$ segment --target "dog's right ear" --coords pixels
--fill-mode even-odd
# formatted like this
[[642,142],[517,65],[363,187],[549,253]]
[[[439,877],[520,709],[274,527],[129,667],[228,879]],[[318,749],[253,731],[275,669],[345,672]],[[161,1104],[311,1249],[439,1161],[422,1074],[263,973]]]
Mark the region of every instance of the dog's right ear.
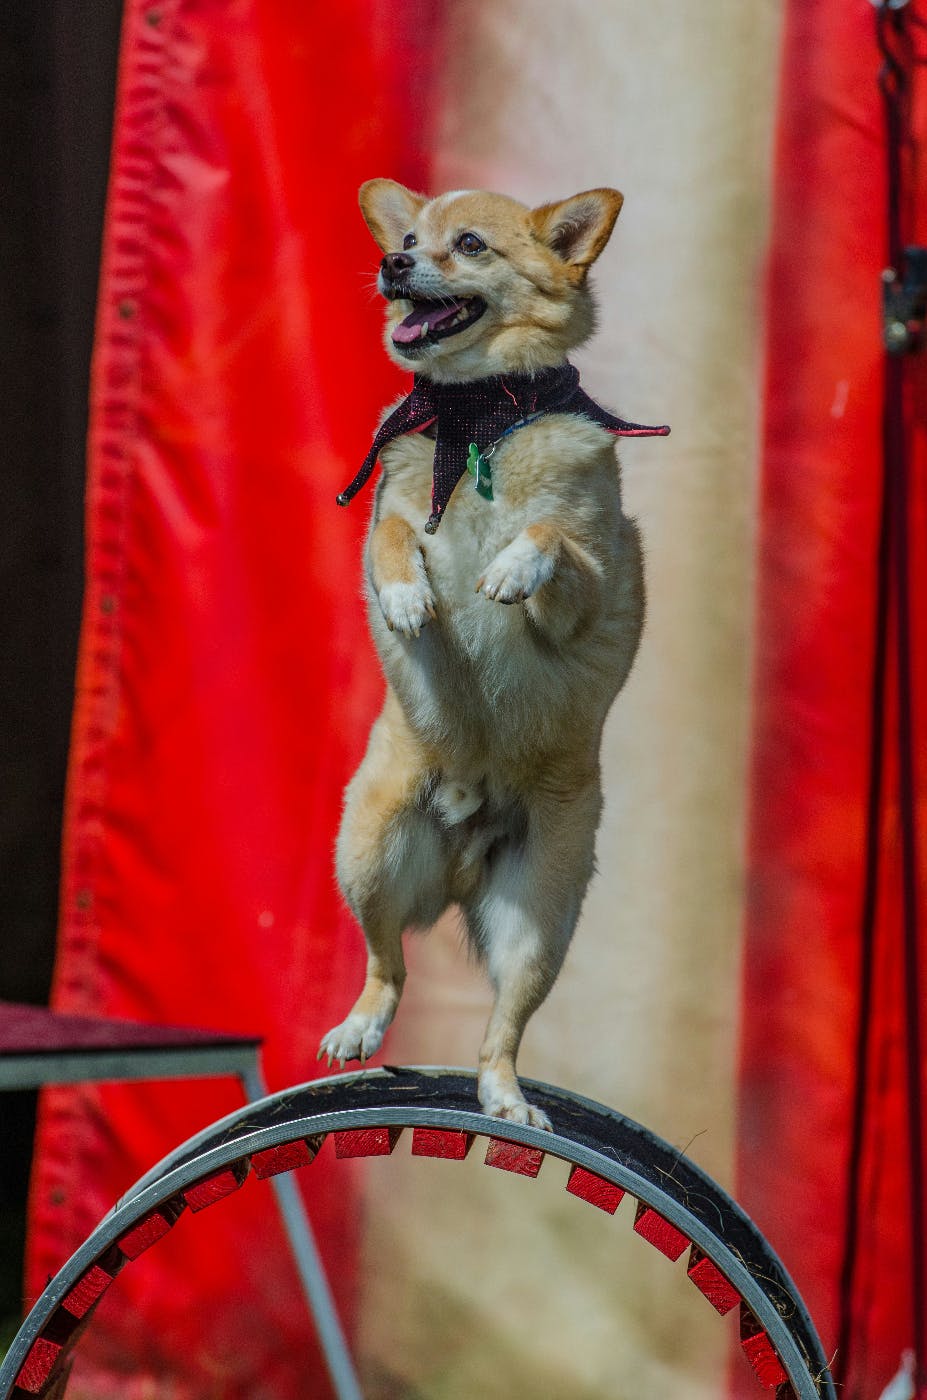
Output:
[[375,178],[364,183],[359,189],[359,202],[362,214],[369,229],[382,252],[387,253],[400,249],[404,237],[411,229],[420,210],[427,201],[426,197],[414,193],[395,181],[383,178]]
[[555,203],[547,204],[531,211],[530,217],[534,235],[566,264],[570,281],[580,286],[590,267],[607,243],[623,203],[623,194],[610,188],[595,188]]

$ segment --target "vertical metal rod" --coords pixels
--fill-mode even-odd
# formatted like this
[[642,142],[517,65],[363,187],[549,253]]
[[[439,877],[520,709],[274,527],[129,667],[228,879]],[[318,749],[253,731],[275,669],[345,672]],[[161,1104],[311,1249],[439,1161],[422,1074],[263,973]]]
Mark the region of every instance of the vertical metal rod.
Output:
[[[909,458],[906,425],[906,378],[904,346],[885,354],[882,428],[883,494],[879,542],[868,815],[860,977],[860,1005],[856,1060],[856,1086],[851,1124],[845,1253],[840,1284],[839,1374],[848,1381],[856,1320],[853,1313],[858,1258],[861,1160],[866,1127],[876,929],[884,787],[887,645],[890,621],[894,619],[897,662],[897,743],[901,840],[903,996],[905,1019],[912,1318],[916,1394],[927,1396],[927,1278],[924,1253],[925,1231],[921,994],[917,797],[916,789],[909,544]],[[886,229],[889,266],[897,278],[907,273],[903,246],[905,150],[910,144],[910,73],[915,59],[903,9],[908,0],[877,0],[876,33],[882,60],[879,82],[884,111],[886,148]]]
[[[860,933],[859,993],[855,1061],[855,1080],[848,1146],[843,1259],[839,1284],[840,1309],[835,1370],[845,1385],[850,1376],[858,1323],[854,1310],[859,1258],[863,1150],[867,1134],[878,901],[880,885],[885,768],[885,733],[891,594],[895,473],[887,448],[887,407],[883,405],[882,484],[875,578],[875,629],[871,691],[869,768],[864,857],[864,881]],[[886,146],[886,225],[889,267],[901,275],[900,184],[901,115],[898,98],[905,79],[890,41],[900,24],[887,0],[877,0],[876,39],[883,63],[877,79],[883,103]]]
[[[908,1127],[909,1204],[911,1232],[911,1282],[916,1389],[920,1396],[927,1381],[927,1280],[924,1255],[925,1233],[921,994],[917,797],[916,792],[910,576],[909,472],[910,458],[906,427],[906,355],[888,353],[885,358],[883,440],[886,477],[892,480],[892,523],[897,662],[897,738],[902,894],[902,939]],[[910,117],[912,67],[915,61],[906,13],[889,16],[884,9],[880,15],[880,43],[885,61],[881,82],[885,108],[887,147],[887,230],[889,259],[898,273],[905,272],[903,225],[906,203],[904,153],[913,144]]]
[[861,1196],[861,1164],[866,1128],[872,1032],[872,1012],[875,967],[876,921],[880,880],[883,806],[888,637],[889,625],[892,521],[894,517],[892,474],[884,463],[876,567],[875,636],[871,690],[869,772],[865,840],[863,901],[860,939],[859,994],[855,1056],[855,1082],[848,1149],[843,1261],[839,1286],[840,1312],[835,1369],[845,1384],[848,1378],[856,1329],[853,1305],[857,1277]]
[[906,1063],[908,1102],[909,1191],[911,1220],[913,1333],[918,1394],[927,1381],[927,1281],[924,1256],[925,1242],[923,1110],[922,1076],[921,992],[917,796],[916,791],[911,617],[910,600],[908,454],[905,427],[904,362],[900,357],[888,357],[886,389],[886,447],[897,478],[895,490],[897,595],[899,804],[901,836],[904,975],[904,1000],[906,1015]]
[[[299,1193],[291,1177],[286,1173],[271,1177],[271,1184],[275,1192],[300,1279],[316,1329],[321,1348],[337,1400],[364,1400],[309,1220]],[[260,1068],[256,1065],[241,1072],[240,1077],[248,1103],[254,1103],[268,1095]]]

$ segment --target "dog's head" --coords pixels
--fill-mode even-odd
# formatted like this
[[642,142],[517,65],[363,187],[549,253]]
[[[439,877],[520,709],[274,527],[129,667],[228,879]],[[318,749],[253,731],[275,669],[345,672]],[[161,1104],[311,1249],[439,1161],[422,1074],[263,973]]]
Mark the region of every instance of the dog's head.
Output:
[[588,270],[608,241],[624,198],[613,189],[594,189],[532,210],[507,196],[481,191],[455,191],[430,200],[389,179],[373,179],[361,186],[359,198],[363,216],[383,254],[377,288],[388,299],[386,349],[393,360],[404,368],[413,368],[438,381],[461,381],[500,373],[529,372],[561,363],[569,351],[587,339],[594,327],[594,307],[587,281]]

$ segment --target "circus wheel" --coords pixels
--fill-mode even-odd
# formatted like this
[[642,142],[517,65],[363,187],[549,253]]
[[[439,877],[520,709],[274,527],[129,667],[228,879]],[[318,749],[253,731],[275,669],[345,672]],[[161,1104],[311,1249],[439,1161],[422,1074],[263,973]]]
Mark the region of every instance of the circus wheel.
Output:
[[[478,1110],[473,1073],[437,1068],[386,1068],[328,1078],[266,1097],[225,1118],[184,1144],[144,1177],[95,1230],[46,1288],[18,1333],[0,1369],[0,1399],[63,1395],[72,1354],[98,1300],[125,1268],[183,1220],[240,1189],[249,1177],[265,1179],[308,1167],[323,1149],[339,1158],[389,1156],[405,1134],[412,1154],[445,1163],[481,1151],[488,1166],[526,1178],[536,1177],[546,1159],[562,1161],[565,1189],[602,1213],[602,1228],[617,1229],[623,1221],[672,1262],[685,1260],[685,1285],[699,1290],[708,1306],[735,1317],[742,1346],[761,1387],[783,1400],[836,1400],[833,1382],[814,1327],[785,1269],[751,1221],[719,1186],[660,1138],[609,1108],[551,1086],[524,1080],[529,1096],[551,1116],[553,1134],[488,1118]],[[617,1222],[608,1220],[623,1202]]]

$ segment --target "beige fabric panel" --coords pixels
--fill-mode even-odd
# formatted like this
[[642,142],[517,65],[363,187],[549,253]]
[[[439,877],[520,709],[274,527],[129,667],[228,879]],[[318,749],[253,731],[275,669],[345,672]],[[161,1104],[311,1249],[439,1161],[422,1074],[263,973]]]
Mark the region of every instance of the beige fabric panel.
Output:
[[[536,203],[604,183],[623,189],[626,204],[597,272],[602,330],[577,359],[589,391],[630,419],[673,424],[672,438],[626,443],[622,452],[627,507],[642,526],[647,555],[648,617],[640,656],[608,723],[604,749],[606,810],[598,841],[599,865],[563,975],[526,1034],[520,1070],[609,1103],[650,1126],[730,1185],[733,1153],[752,596],[753,519],[760,406],[761,282],[769,212],[771,152],[781,0],[717,0],[716,4],[488,0],[451,5],[442,104],[436,112],[434,188],[490,187]],[[449,1400],[525,1396],[554,1400],[718,1399],[734,1324],[718,1317],[675,1267],[632,1233],[633,1207],[625,1200],[614,1220],[564,1193],[567,1168],[549,1159],[534,1183],[486,1169],[479,1154],[463,1165],[411,1160],[402,1142],[393,1159],[365,1167],[366,1213],[360,1344],[372,1396]],[[425,939],[410,940],[408,990],[384,1052],[387,1061],[474,1065],[489,1006],[488,990],[450,919]]]

